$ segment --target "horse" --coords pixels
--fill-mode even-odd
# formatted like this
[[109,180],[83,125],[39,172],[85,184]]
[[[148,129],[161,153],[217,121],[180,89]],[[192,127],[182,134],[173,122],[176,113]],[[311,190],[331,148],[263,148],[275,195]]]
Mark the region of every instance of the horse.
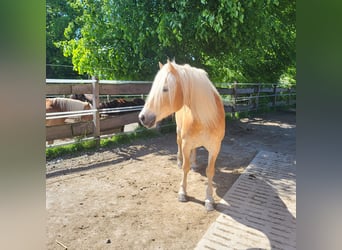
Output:
[[214,210],[213,188],[212,184],[215,171],[215,163],[221,147],[221,143],[225,134],[225,113],[223,103],[217,90],[209,79],[207,73],[202,69],[193,67],[187,64],[183,65],[179,65],[168,60],[165,65],[159,62],[159,70],[155,77],[146,102],[142,110],[139,114],[139,118],[141,122],[145,127],[150,128],[155,127],[158,122],[175,112],[178,151],[177,154],[177,164],[183,169],[178,198],[179,202],[186,202],[188,199],[186,190],[187,186],[187,176],[189,172],[191,164],[196,164],[196,148],[203,146],[208,152],[208,165],[206,169],[206,174],[208,181],[206,190],[205,207],[207,211]]
[[[46,98],[46,113],[59,112],[75,111],[80,110],[88,110],[92,109],[92,105],[90,103],[72,99],[68,98]],[[46,119],[46,126],[52,126],[65,124],[65,120],[68,118],[66,117],[62,118],[50,119]],[[80,120],[83,121],[88,121],[93,119],[93,115],[83,115],[85,116],[81,116]],[[48,144],[52,144],[54,142],[52,141],[48,141]]]
[[[80,110],[89,110],[93,107],[90,103],[68,98],[47,98],[46,101],[46,113],[59,112],[75,111]],[[48,126],[64,124],[67,117],[63,118],[51,119],[46,119],[46,126]],[[87,121],[92,120],[93,116],[91,115],[83,115],[85,116],[81,116],[80,120],[85,121]]]

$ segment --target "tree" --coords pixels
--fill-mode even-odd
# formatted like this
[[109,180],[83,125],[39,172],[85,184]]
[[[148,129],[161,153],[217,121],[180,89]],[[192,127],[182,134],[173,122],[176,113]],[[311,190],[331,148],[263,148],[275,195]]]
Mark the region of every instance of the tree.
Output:
[[69,24],[65,31],[65,39],[60,40],[59,46],[63,48],[64,55],[72,58],[72,62],[76,70],[81,74],[85,73],[109,79],[124,79],[151,80],[155,74],[158,68],[157,62],[175,58],[177,63],[186,63],[206,69],[213,80],[218,81],[224,81],[274,82],[291,67],[295,66],[295,40],[296,36],[295,25],[295,1],[261,0],[244,1],[240,0],[227,0],[205,1],[185,0],[173,1],[169,0],[157,1],[107,0],[103,1],[95,0],[69,0],[69,5],[77,15]]
[[46,78],[74,78],[79,76],[77,72],[73,70],[71,58],[63,56],[63,49],[56,47],[56,42],[58,42],[65,39],[64,31],[68,26],[69,22],[73,20],[76,16],[74,10],[69,6],[67,2],[56,0],[47,0],[46,5],[46,65]]

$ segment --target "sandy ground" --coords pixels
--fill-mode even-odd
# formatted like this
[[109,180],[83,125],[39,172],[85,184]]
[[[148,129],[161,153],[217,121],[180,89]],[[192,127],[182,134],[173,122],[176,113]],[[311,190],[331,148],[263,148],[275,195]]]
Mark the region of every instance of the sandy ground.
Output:
[[[204,208],[205,187],[206,182],[205,171],[207,160],[207,151],[202,148],[198,149],[197,161],[200,166],[199,172],[191,171],[188,178],[188,193],[190,200],[185,203],[178,202],[177,196],[182,170],[177,167],[176,160],[177,145],[175,132],[160,137],[136,141],[129,145],[113,148],[100,149],[95,152],[82,154],[71,158],[56,159],[46,163],[47,172],[46,187],[47,231],[47,249],[63,249],[62,244],[71,249],[193,249],[211,224],[221,212],[217,210],[207,213]],[[277,112],[228,122],[225,136],[216,165],[214,198],[217,203],[232,185],[259,150],[288,153],[295,155],[296,115],[291,112]]]

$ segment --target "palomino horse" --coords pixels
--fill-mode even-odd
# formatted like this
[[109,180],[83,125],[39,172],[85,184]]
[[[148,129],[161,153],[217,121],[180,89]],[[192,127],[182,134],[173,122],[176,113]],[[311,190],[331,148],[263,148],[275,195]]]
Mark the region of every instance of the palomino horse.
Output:
[[183,202],[187,201],[187,176],[190,169],[190,164],[196,158],[195,151],[197,147],[203,146],[207,149],[209,154],[206,172],[208,183],[206,191],[205,208],[209,211],[214,209],[213,190],[212,183],[215,172],[215,163],[220,150],[222,140],[225,134],[225,113],[222,101],[218,92],[209,79],[205,71],[188,65],[178,65],[174,62],[168,61],[165,65],[159,64],[160,69],[155,78],[151,89],[143,109],[140,113],[139,118],[142,124],[149,128],[154,127],[159,121],[175,112],[177,127],[177,142],[178,146],[177,161],[179,166],[181,165],[183,169],[183,176],[178,194],[179,201]]
[[[47,98],[46,101],[46,113],[59,112],[75,111],[80,110],[89,110],[93,107],[87,102],[85,102],[73,99],[67,98]],[[58,118],[56,119],[46,119],[46,126],[50,126],[64,124],[64,123],[67,118]],[[91,115],[85,115],[81,117],[81,120],[84,121],[92,120],[93,116]]]
[[[92,108],[92,106],[90,103],[72,99],[68,98],[47,98],[46,101],[46,113],[59,112],[75,111],[80,110],[88,110]],[[49,126],[60,125],[64,124],[67,117],[63,117],[65,118],[47,119],[46,120],[46,126]],[[93,115],[83,115],[85,116],[81,116],[80,120],[83,121],[88,121],[93,119]],[[52,141],[48,141],[48,144],[52,144],[54,142]]]

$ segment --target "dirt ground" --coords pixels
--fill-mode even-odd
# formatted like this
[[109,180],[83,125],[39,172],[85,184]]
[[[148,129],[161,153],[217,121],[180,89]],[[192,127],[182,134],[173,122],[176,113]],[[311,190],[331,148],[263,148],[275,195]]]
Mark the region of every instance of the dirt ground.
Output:
[[[63,244],[69,249],[193,249],[211,224],[221,212],[217,210],[207,213],[204,208],[204,202],[206,184],[205,169],[207,161],[207,151],[201,147],[197,152],[197,161],[200,166],[199,172],[191,171],[188,177],[188,193],[190,200],[185,203],[178,202],[177,196],[182,170],[177,167],[176,160],[177,145],[175,132],[160,137],[135,141],[131,144],[117,148],[100,149],[94,153],[85,153],[71,158],[57,159],[46,163],[47,172],[46,187],[47,231],[47,249],[63,249]],[[214,198],[217,203],[232,185],[259,150],[265,150],[296,155],[296,117],[294,112],[276,112],[227,122],[226,133],[216,165]]]

